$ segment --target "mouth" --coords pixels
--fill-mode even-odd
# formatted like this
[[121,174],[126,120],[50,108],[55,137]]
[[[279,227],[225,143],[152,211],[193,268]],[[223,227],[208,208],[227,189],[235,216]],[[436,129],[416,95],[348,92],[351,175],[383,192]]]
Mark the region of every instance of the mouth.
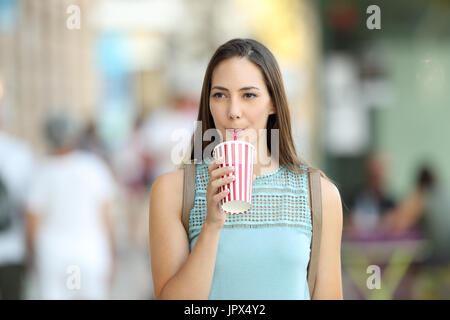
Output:
[[233,136],[238,136],[246,129],[242,128],[226,128],[227,135],[228,134],[229,134]]

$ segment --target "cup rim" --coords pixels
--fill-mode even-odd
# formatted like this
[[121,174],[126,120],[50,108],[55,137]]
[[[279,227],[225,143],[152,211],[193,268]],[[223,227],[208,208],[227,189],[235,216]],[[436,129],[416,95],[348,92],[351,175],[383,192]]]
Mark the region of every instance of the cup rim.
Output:
[[233,140],[229,141],[225,141],[220,143],[214,147],[214,150],[222,145],[224,145],[228,143],[235,143],[237,142],[248,145],[254,149],[255,150],[256,150],[255,146],[252,144],[248,142],[239,140]]

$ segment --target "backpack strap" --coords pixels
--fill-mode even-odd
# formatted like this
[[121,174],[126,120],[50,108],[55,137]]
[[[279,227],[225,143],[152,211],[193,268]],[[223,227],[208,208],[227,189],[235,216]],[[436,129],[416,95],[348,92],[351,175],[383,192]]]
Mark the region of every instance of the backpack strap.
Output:
[[184,171],[183,194],[182,221],[187,234],[189,237],[189,221],[190,211],[192,208],[194,203],[195,189],[195,163],[188,163],[190,164],[185,164]]
[[313,169],[309,170],[310,198],[311,209],[312,213],[312,236],[311,245],[310,260],[308,266],[308,283],[310,294],[311,299],[314,291],[317,274],[319,254],[320,250],[320,246],[322,223],[322,210],[321,191],[320,172],[317,170]]

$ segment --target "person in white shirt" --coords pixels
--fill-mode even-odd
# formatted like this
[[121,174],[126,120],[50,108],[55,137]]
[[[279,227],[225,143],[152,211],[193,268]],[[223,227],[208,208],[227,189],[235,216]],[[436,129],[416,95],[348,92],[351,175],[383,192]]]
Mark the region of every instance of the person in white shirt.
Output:
[[78,133],[75,123],[71,118],[63,115],[55,115],[47,120],[45,130],[47,139],[52,149],[51,155],[43,162],[33,180],[27,199],[27,218],[29,246],[34,258],[40,290],[41,298],[46,299],[108,299],[116,253],[110,203],[114,200],[115,182],[105,163],[96,155],[75,149]]
[[4,196],[0,202],[7,200],[12,204],[12,209],[9,214],[8,224],[1,228],[0,233],[0,299],[17,300],[23,298],[23,288],[25,272],[25,262],[26,256],[25,243],[24,218],[23,209],[25,191],[32,173],[33,167],[33,156],[31,150],[26,143],[2,130],[0,122],[0,179],[5,191]]
[[143,151],[154,159],[151,181],[149,181],[148,186],[152,184],[154,179],[160,175],[175,169],[181,163],[184,158],[182,145],[186,147],[185,152],[187,152],[190,145],[190,139],[195,128],[195,123],[197,119],[198,109],[197,99],[191,98],[188,96],[179,96],[174,107],[170,108],[162,107],[152,112],[145,120],[139,134],[140,143]]

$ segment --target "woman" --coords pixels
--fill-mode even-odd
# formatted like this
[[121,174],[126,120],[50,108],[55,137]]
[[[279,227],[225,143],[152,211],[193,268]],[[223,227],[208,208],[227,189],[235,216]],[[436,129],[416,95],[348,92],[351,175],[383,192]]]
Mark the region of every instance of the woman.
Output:
[[[311,219],[308,201],[307,165],[297,157],[292,137],[288,105],[278,64],[269,50],[257,41],[249,39],[234,39],[220,46],[213,56],[207,68],[202,89],[198,121],[202,121],[203,132],[214,127],[223,137],[228,136],[226,129],[242,129],[238,139],[247,140],[257,148],[257,160],[263,155],[270,155],[266,165],[257,161],[254,166],[252,208],[244,214],[228,216],[221,211],[219,204],[229,191],[219,192],[220,187],[230,183],[230,179],[221,177],[231,172],[230,167],[220,168],[218,160],[209,164],[204,161],[196,165],[195,200],[190,216],[190,225],[188,238],[182,223],[183,169],[167,173],[157,178],[152,186],[150,198],[150,245],[155,299],[342,299],[340,248],[342,228],[342,212],[340,196],[337,189],[325,176],[321,176],[322,204],[323,215],[321,245],[316,283],[312,296],[308,293],[307,275],[311,238]],[[271,144],[279,142],[279,157],[270,154]],[[279,129],[279,141],[271,141],[271,129]],[[260,129],[267,129],[267,133],[251,137],[250,132],[265,132]],[[194,161],[194,147],[189,158]],[[202,141],[202,151],[208,142]]]

